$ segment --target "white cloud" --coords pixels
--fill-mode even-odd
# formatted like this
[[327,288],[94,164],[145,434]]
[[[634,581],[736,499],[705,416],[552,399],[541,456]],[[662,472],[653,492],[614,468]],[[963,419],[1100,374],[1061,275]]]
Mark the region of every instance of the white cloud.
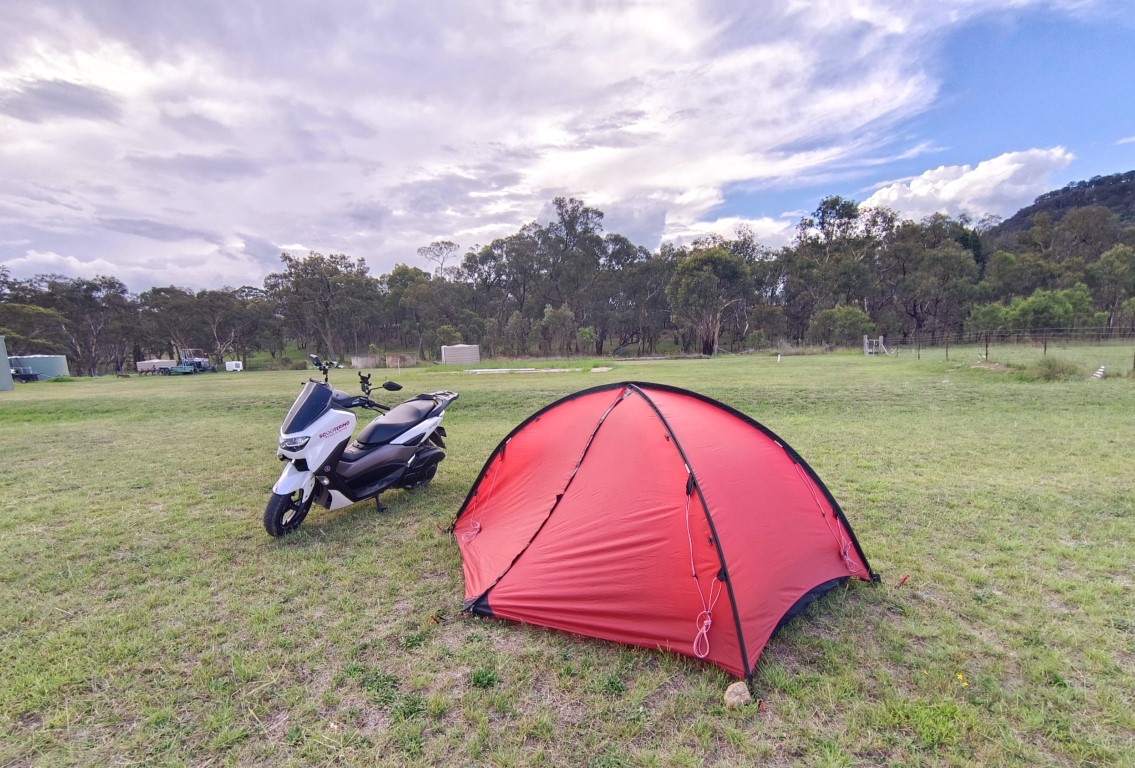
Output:
[[888,207],[907,217],[917,219],[939,212],[955,215],[966,213],[978,219],[987,214],[1006,216],[1031,203],[1039,195],[1053,188],[1053,174],[1067,166],[1075,157],[1062,146],[1006,153],[975,165],[940,166],[911,179],[898,181],[883,186],[863,201],[863,205]]
[[1119,145],[1131,143],[1135,143],[1135,135],[1130,137],[1122,138],[1115,143]]
[[[817,5],[799,0],[687,2],[377,4],[355,0],[320,6],[282,0],[269,13],[255,0],[205,0],[182,4],[55,0],[11,10],[0,18],[0,177],[8,181],[0,191],[0,259],[15,275],[54,270],[86,275],[95,268],[115,273],[138,291],[155,282],[203,287],[258,282],[275,267],[271,243],[305,243],[312,249],[364,257],[375,273],[418,260],[416,248],[441,237],[467,247],[516,231],[557,195],[575,195],[608,213],[608,226],[653,249],[662,239],[731,227],[745,219],[714,216],[728,188],[749,183],[764,189],[873,167],[880,159],[924,152],[923,139],[895,140],[893,129],[933,105],[938,86],[926,63],[936,37],[984,12],[1051,4],[1049,0],[845,0]],[[784,235],[785,220],[753,215],[749,224],[772,243]]]
[[667,227],[666,239],[687,245],[695,239],[709,235],[719,235],[728,239],[735,237],[742,228],[750,228],[758,242],[771,248],[778,248],[788,244],[794,235],[796,220],[763,217],[756,219],[740,217],[724,217],[709,221],[699,221],[687,225]]

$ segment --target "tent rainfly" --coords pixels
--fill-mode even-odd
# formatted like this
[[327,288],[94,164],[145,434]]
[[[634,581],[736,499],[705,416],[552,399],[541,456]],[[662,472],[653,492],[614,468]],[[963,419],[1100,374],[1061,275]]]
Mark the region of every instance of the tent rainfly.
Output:
[[671,651],[704,659],[740,677],[751,678],[760,652],[782,624],[826,592],[850,579],[877,580],[837,502],[808,464],[780,438],[744,414],[695,392],[657,384],[626,382],[585,389],[543,408],[515,428],[493,451],[456,516],[453,529],[463,560],[466,610],[628,644]]

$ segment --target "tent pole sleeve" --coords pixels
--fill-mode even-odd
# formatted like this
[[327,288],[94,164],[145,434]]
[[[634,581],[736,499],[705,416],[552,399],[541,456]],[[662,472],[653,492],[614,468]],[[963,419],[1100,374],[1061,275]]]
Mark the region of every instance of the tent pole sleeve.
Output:
[[665,428],[688,471],[687,487],[687,495],[691,495],[691,491],[695,491],[700,502],[710,531],[721,568],[720,574],[724,574],[724,582],[729,596],[742,663],[746,679],[751,681],[753,671],[750,666],[736,599],[725,556],[711,515],[693,468],[674,431],[658,407],[643,390],[633,383],[628,383],[627,388],[637,394],[649,405]]

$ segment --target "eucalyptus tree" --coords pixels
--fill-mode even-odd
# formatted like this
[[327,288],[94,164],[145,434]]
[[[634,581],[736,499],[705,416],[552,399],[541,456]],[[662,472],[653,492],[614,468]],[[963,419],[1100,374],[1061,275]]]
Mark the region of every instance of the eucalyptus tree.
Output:
[[210,346],[217,364],[221,366],[226,355],[233,354],[236,350],[238,338],[242,334],[244,325],[251,319],[245,315],[246,305],[233,289],[227,287],[217,290],[205,290],[198,292],[195,298],[198,311],[207,335],[207,342]]
[[267,275],[264,282],[265,289],[280,305],[282,313],[290,328],[299,336],[318,339],[320,349],[330,358],[341,357],[349,339],[354,340],[359,328],[365,324],[368,303],[376,299],[379,288],[377,281],[369,275],[365,261],[361,258],[353,260],[344,254],[324,255],[312,251],[305,257],[296,257],[284,252],[280,258],[285,270]]
[[397,334],[397,346],[405,346],[412,342],[417,348],[420,355],[424,355],[425,343],[424,311],[426,308],[421,299],[419,291],[414,291],[415,287],[430,282],[430,274],[421,269],[398,263],[391,271],[380,279],[388,328]]
[[862,208],[856,202],[837,196],[824,198],[812,215],[801,218],[793,245],[783,251],[779,260],[785,265],[780,290],[789,330],[796,338],[804,336],[815,312],[839,305],[855,305],[870,313],[879,313],[891,300],[890,288],[894,280],[895,262],[888,249],[898,224],[896,214],[886,208]]
[[45,354],[56,354],[65,353],[67,349],[66,338],[63,331],[64,319],[57,310],[30,304],[12,301],[5,297],[0,299],[0,336],[4,336],[7,350],[10,355]]
[[207,330],[196,295],[191,289],[172,286],[152,287],[138,295],[139,321],[135,334],[135,345],[139,355],[146,357],[161,356],[165,354],[173,355],[173,347],[184,348],[203,347],[206,343]]
[[505,238],[500,238],[487,245],[473,248],[464,255],[460,268],[459,279],[469,285],[471,290],[471,309],[486,320],[493,319],[500,323],[506,310],[506,303],[508,276],[506,272],[507,258],[507,242]]
[[1118,215],[1108,208],[1098,204],[1070,209],[1055,226],[1052,238],[1052,257],[1055,262],[1065,263],[1078,259],[1085,264],[1093,263],[1118,242],[1120,235],[1120,224]]
[[282,352],[286,344],[284,333],[284,323],[281,311],[265,289],[252,286],[243,286],[232,292],[239,308],[233,328],[232,341],[232,351],[247,365],[249,355],[258,350],[265,350],[274,359]]
[[60,333],[66,346],[73,370],[83,374],[96,375],[104,363],[119,371],[128,357],[130,329],[136,325],[136,302],[122,282],[114,277],[101,275],[92,279],[74,278],[57,275],[41,275],[25,282],[24,289],[35,304],[55,311],[61,320]]
[[666,289],[666,293],[675,317],[683,323],[704,354],[715,354],[718,350],[724,316],[729,308],[745,301],[751,289],[749,266],[721,246],[694,251],[678,261]]
[[[396,279],[398,305],[404,314],[404,322],[416,340],[419,357],[425,359],[433,356],[434,352],[441,344],[456,341],[477,342],[483,326],[479,317],[465,308],[469,300],[470,289],[467,284],[448,280],[443,276],[430,277],[420,270],[400,265],[394,268],[409,280]],[[446,332],[438,333],[445,326]]]
[[544,236],[543,228],[535,223],[529,223],[512,235],[494,240],[489,244],[465,255],[460,272],[460,279],[472,286],[472,299],[475,310],[486,320],[493,319],[503,328],[508,322],[513,311],[519,311],[523,314],[534,314],[542,279],[539,261],[539,252]]
[[948,242],[936,247],[927,247],[915,254],[914,268],[899,285],[897,297],[914,326],[915,333],[930,330],[932,339],[945,332],[960,328],[962,319],[974,294],[978,269],[971,252],[954,242]]
[[576,328],[587,328],[591,330],[577,337],[588,347],[577,351],[604,355],[608,339],[614,335],[619,336],[619,345],[626,337],[626,331],[637,329],[637,304],[641,299],[636,278],[643,273],[640,267],[651,259],[651,254],[647,249],[637,246],[624,236],[612,233],[604,236],[599,261],[599,267],[589,287],[578,296],[573,307]]
[[648,254],[645,258],[637,259],[619,268],[614,291],[609,294],[610,311],[604,328],[605,336],[601,340],[596,332],[596,354],[603,354],[608,340],[614,353],[632,345],[636,346],[639,354],[653,354],[664,330],[670,326],[670,307],[666,291],[676,263],[673,247],[665,244],[657,254]]
[[447,267],[446,264],[452,259],[456,259],[460,251],[460,245],[448,240],[438,240],[417,249],[418,256],[424,260],[435,265],[434,275],[453,279],[459,270],[459,266]]
[[1114,327],[1121,307],[1126,301],[1135,296],[1135,248],[1121,244],[1111,248],[1102,255],[1089,271],[1089,278],[1097,304],[1102,310],[1108,313],[1108,327]]
[[1056,286],[1059,273],[1055,264],[1032,252],[1026,251],[1018,254],[1000,249],[988,257],[984,272],[984,277],[978,285],[978,294],[985,300],[1009,301],[1017,297],[1025,298],[1038,289],[1050,289]]
[[538,254],[538,262],[541,273],[541,293],[545,303],[557,308],[565,304],[573,308],[582,305],[582,296],[592,288],[597,278],[605,251],[603,236],[603,213],[574,198],[556,197],[553,202],[557,218],[542,229]]

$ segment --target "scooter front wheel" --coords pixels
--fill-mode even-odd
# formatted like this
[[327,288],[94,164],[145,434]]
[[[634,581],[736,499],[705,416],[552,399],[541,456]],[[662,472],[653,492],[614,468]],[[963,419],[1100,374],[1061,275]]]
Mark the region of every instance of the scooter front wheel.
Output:
[[269,534],[275,537],[283,536],[298,529],[310,509],[312,502],[312,496],[305,501],[302,500],[303,490],[298,490],[289,495],[273,493],[266,507],[263,519],[264,527]]

